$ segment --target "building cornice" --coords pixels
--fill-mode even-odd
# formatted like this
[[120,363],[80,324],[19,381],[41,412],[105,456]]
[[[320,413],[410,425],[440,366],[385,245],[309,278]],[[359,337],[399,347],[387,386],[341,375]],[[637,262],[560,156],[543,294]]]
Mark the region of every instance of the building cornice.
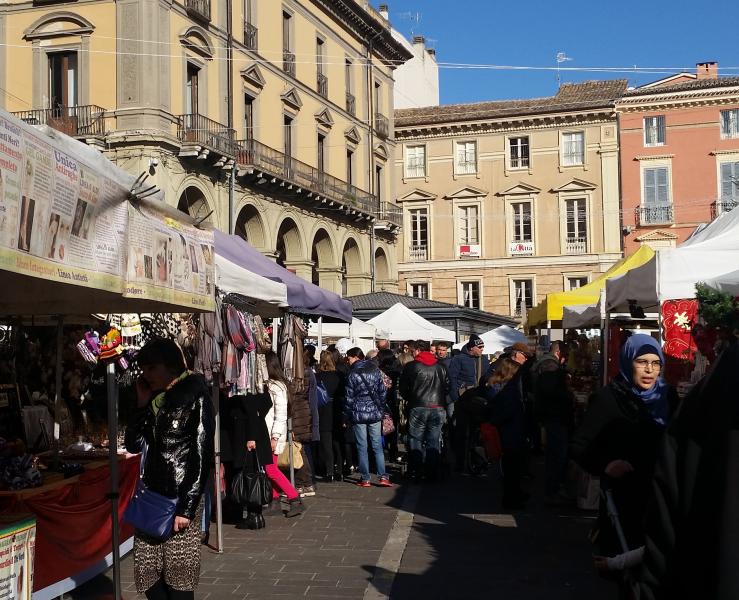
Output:
[[491,268],[530,268],[560,266],[588,268],[586,265],[600,265],[615,262],[623,258],[621,253],[613,253],[604,252],[598,253],[571,255],[535,256],[519,257],[501,257],[476,259],[438,260],[422,262],[398,262],[398,273],[407,277],[411,274],[422,272],[437,273],[441,271],[447,271],[457,272],[463,270],[477,270]]
[[659,93],[630,97],[626,96],[616,101],[616,111],[620,113],[639,112],[701,106],[710,106],[730,104],[739,104],[739,86],[711,89],[693,90],[669,93]]

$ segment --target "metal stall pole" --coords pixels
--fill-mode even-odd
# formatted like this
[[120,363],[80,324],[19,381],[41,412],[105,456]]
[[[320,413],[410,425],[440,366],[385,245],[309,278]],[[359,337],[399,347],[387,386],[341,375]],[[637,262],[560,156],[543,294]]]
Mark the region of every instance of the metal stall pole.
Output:
[[601,343],[602,385],[605,386],[608,382],[608,362],[609,360],[608,351],[610,340],[610,311],[608,310],[605,286],[601,291],[601,313],[603,325],[603,331]]
[[113,577],[115,600],[121,600],[120,548],[119,521],[118,509],[119,505],[118,454],[117,450],[118,432],[118,390],[115,377],[115,362],[109,362],[106,367],[107,402],[110,472],[111,486],[109,497],[111,502],[112,555],[113,559]]
[[323,342],[323,318],[321,315],[318,320],[318,342],[317,340],[319,358],[320,360],[320,354],[322,350]]
[[59,450],[60,434],[60,422],[62,402],[63,402],[61,393],[62,387],[62,366],[63,344],[63,332],[64,316],[57,316],[57,336],[56,361],[55,384],[54,419],[54,423],[53,436],[55,444],[55,450]]
[[290,482],[293,487],[295,486],[295,477],[294,458],[293,454],[294,449],[293,444],[293,439],[292,418],[288,418],[288,433],[287,437],[288,443],[289,465]]
[[214,485],[216,515],[217,537],[217,553],[223,553],[223,526],[222,503],[220,484],[221,458],[220,435],[221,420],[220,417],[220,392],[216,376],[215,374],[212,385],[212,401],[214,409],[215,419],[215,433],[214,446],[215,462]]

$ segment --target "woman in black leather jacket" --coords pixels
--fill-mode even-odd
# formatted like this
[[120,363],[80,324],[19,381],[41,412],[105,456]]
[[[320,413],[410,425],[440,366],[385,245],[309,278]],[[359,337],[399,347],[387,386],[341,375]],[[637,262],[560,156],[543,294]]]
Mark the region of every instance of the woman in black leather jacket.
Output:
[[137,361],[144,374],[137,383],[139,411],[126,431],[125,444],[129,452],[146,452],[142,478],[148,488],[170,498],[177,498],[173,535],[164,542],[151,539],[136,531],[134,543],[134,573],[137,590],[151,600],[193,600],[200,573],[200,554],[202,498],[212,467],[214,455],[214,418],[209,391],[203,376],[188,371],[181,351],[174,341],[159,338],[148,342],[138,354]]

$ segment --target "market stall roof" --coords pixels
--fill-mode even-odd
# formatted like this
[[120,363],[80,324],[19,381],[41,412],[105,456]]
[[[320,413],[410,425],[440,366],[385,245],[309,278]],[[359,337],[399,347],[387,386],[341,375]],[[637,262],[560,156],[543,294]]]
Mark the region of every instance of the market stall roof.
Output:
[[[377,328],[372,324],[352,317],[351,324],[347,323],[329,323],[323,322],[321,330],[322,337],[333,339],[346,338],[357,339],[355,338],[374,339]],[[309,326],[309,335],[317,338],[319,330],[318,324],[311,322]]]
[[250,271],[244,259],[246,242],[240,237],[233,235],[222,235],[215,235],[215,257],[216,285],[219,290],[227,295],[235,295],[243,299],[250,306],[250,310],[264,316],[279,316],[281,309],[288,309],[287,286],[283,283],[257,274]]
[[[239,251],[239,258],[243,266],[250,271],[272,280],[284,283],[287,288],[287,298],[290,309],[297,313],[333,317],[345,322],[350,322],[352,317],[352,306],[350,302],[331,292],[304,280],[271,260],[245,241]],[[225,243],[221,238],[228,238],[227,234],[215,230],[215,244]]]
[[579,288],[565,292],[550,293],[544,300],[530,310],[527,316],[528,324],[531,326],[544,324],[548,321],[561,321],[563,317],[563,310],[565,306],[594,304],[598,302],[601,290],[608,280],[644,264],[654,256],[654,251],[647,246],[642,246],[634,254],[621,260],[596,279],[588,284]]
[[678,248],[658,252],[656,275],[658,296],[660,301],[695,297],[695,283],[716,278],[723,278],[724,286],[730,283],[728,276],[739,265],[739,210],[735,209],[721,214],[713,221],[696,233]]
[[396,303],[381,314],[369,320],[369,323],[388,333],[390,341],[402,341],[415,339],[456,342],[456,333],[443,328],[428,321],[400,303]]
[[739,296],[739,270],[735,270],[724,274],[704,280],[703,283],[712,288],[724,293],[728,293],[734,296]]
[[[521,342],[528,343],[526,335],[522,332],[508,326],[503,325],[479,335],[484,343],[484,354],[491,354],[501,351],[517,342]],[[456,349],[460,349],[465,345],[466,341],[461,341],[453,346]]]

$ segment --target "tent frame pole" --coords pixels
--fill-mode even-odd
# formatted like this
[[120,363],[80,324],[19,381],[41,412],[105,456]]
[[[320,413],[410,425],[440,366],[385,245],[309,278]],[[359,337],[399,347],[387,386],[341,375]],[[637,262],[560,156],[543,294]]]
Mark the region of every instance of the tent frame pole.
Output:
[[53,434],[56,450],[59,450],[60,440],[62,398],[63,340],[64,315],[57,316],[56,357],[55,386],[54,413],[54,425]]
[[107,405],[108,415],[108,426],[110,473],[111,484],[109,497],[111,504],[111,513],[113,580],[115,600],[121,600],[120,546],[119,517],[118,513],[119,505],[119,499],[118,450],[117,446],[118,436],[118,391],[115,374],[115,363],[111,361],[106,366]]
[[317,340],[319,359],[323,346],[323,317],[319,315],[318,324],[318,340]]
[[220,411],[220,391],[217,379],[218,374],[214,374],[212,385],[212,401],[214,409],[215,421],[214,456],[214,479],[213,492],[215,495],[216,521],[217,531],[217,545],[216,549],[218,553],[223,553],[223,520],[221,490],[220,486],[221,478],[221,458],[220,435],[221,422]]

